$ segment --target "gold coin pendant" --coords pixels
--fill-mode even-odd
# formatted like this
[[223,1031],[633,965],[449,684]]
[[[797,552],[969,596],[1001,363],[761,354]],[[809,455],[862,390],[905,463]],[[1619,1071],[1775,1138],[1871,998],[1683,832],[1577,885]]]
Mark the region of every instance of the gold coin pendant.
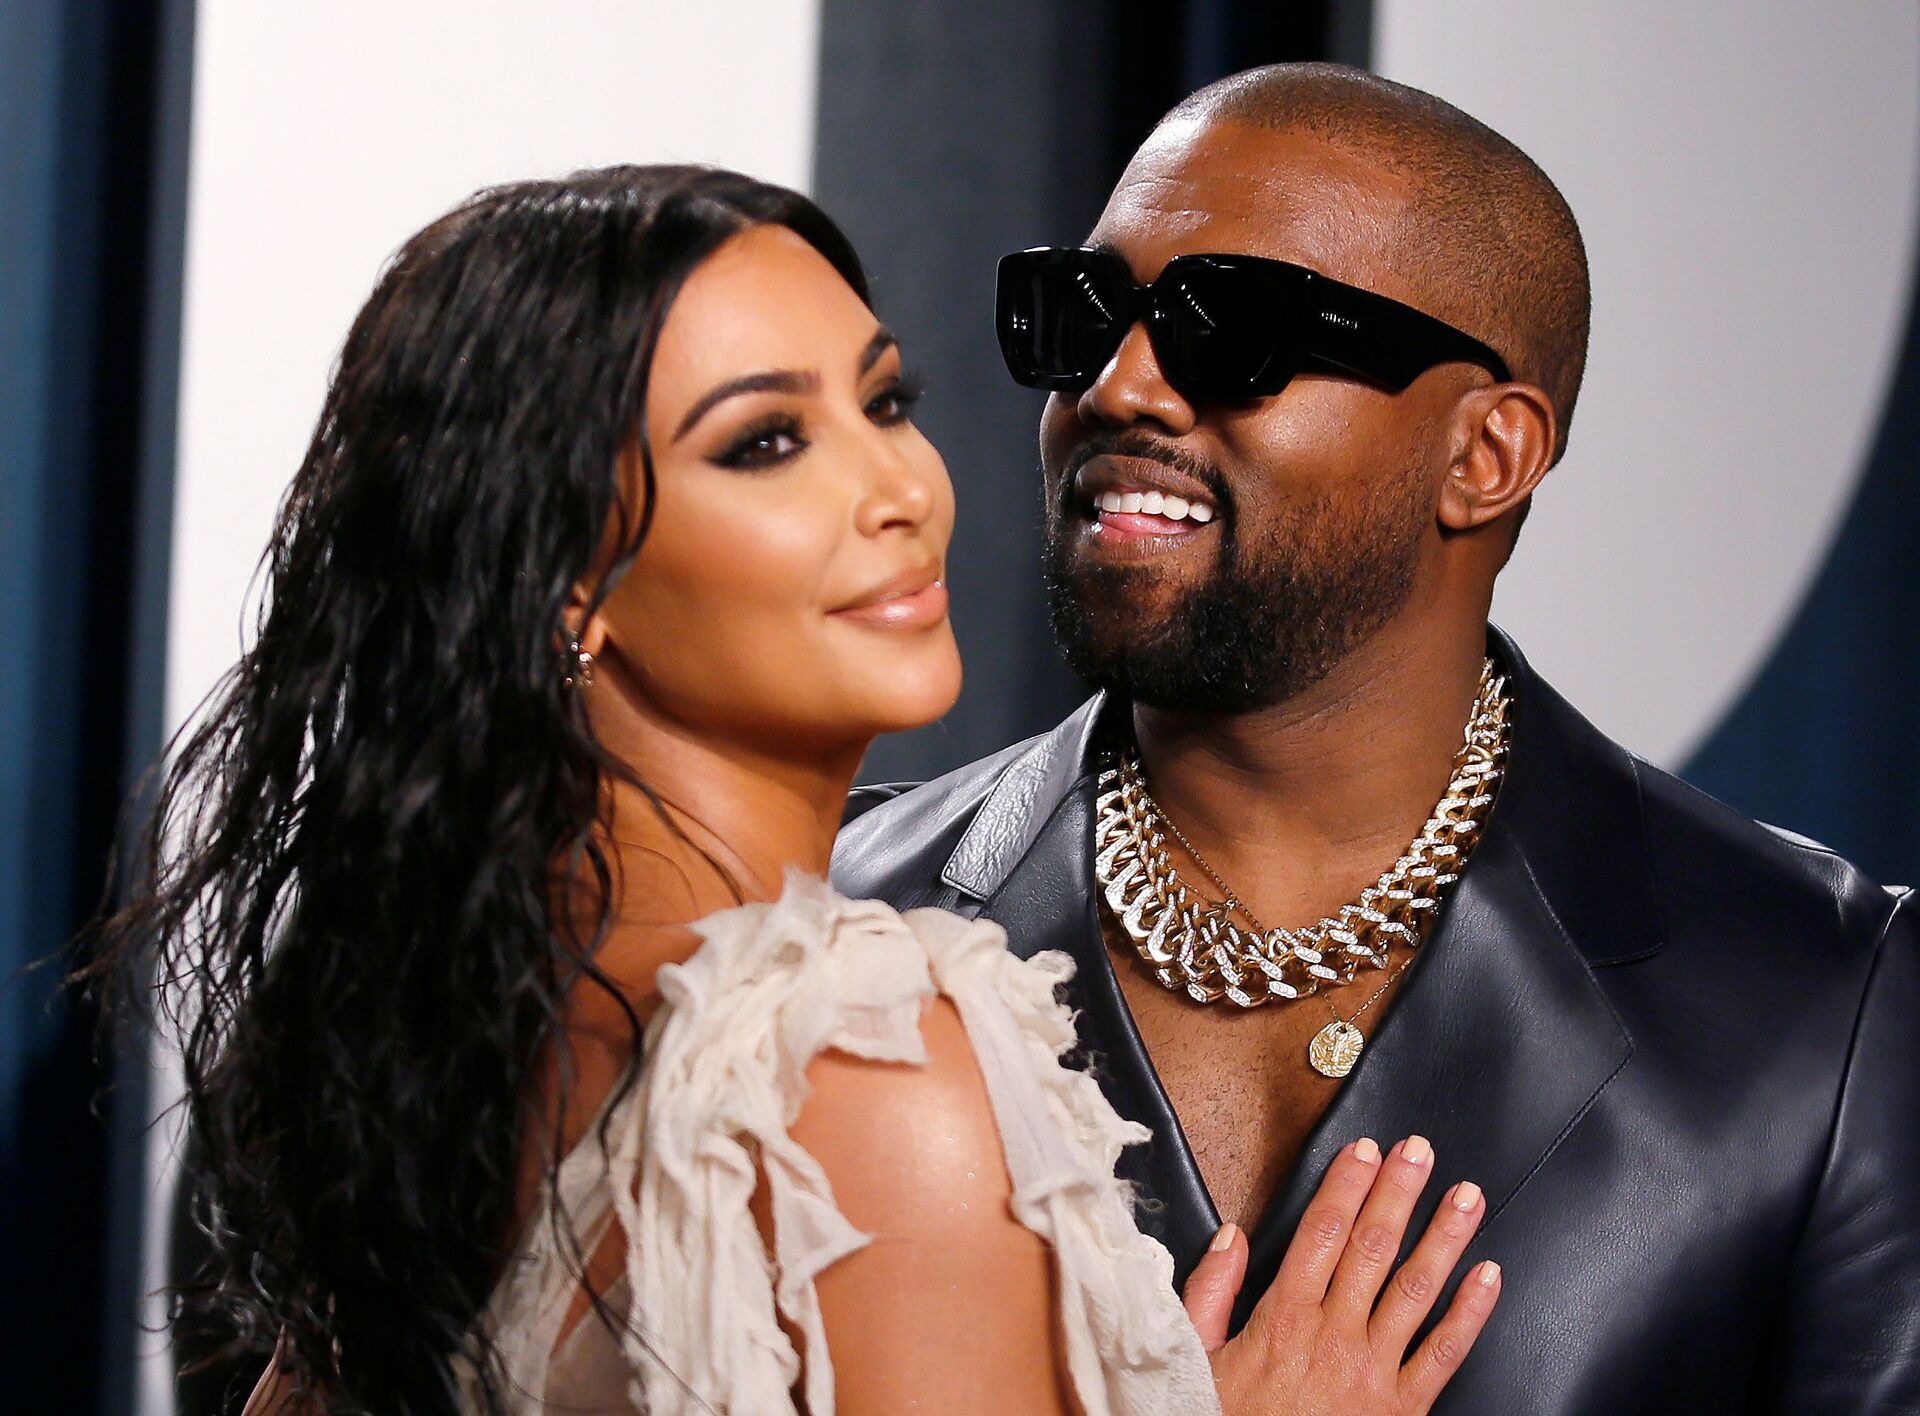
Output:
[[1364,1036],[1358,1028],[1346,1022],[1334,1021],[1319,1031],[1309,1045],[1309,1062],[1315,1070],[1326,1077],[1338,1079],[1346,1076],[1360,1057],[1364,1043]]

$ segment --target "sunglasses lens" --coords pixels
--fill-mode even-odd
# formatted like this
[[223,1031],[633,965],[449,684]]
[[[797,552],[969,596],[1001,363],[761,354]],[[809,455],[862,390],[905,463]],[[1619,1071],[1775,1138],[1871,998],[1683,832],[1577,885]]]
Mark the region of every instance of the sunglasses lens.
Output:
[[1269,395],[1283,388],[1300,367],[1299,324],[1302,312],[1284,287],[1243,268],[1231,269],[1200,264],[1178,271],[1155,303],[1153,343],[1171,382],[1189,397],[1240,401]]
[[1005,359],[1015,380],[1029,386],[1050,389],[1082,388],[1092,383],[1120,340],[1128,321],[1120,291],[1090,262],[1068,258],[1079,253],[1035,256],[1025,253],[1008,257],[1001,263],[998,298],[998,331]]

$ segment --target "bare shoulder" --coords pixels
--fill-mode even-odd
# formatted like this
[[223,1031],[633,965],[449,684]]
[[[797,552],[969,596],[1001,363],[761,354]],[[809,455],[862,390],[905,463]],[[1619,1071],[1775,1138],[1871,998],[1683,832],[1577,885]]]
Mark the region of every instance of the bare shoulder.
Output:
[[929,1059],[925,1066],[874,1062],[831,1051],[816,1057],[807,1070],[811,1090],[791,1133],[823,1166],[841,1211],[873,1242],[823,1272],[816,1281],[836,1376],[836,1406],[853,1416],[910,1409],[938,1392],[940,1409],[952,1413],[1064,1413],[1073,1411],[1056,1334],[1054,1273],[1048,1246],[1012,1216],[1011,1184],[986,1087],[959,1013],[949,1000],[938,996],[926,1005],[920,1024]]

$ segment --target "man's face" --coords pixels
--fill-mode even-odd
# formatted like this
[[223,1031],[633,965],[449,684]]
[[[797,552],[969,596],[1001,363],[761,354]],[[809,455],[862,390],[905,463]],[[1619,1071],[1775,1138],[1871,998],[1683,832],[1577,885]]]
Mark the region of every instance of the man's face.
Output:
[[[1191,404],[1165,382],[1143,327],[1136,325],[1094,385],[1082,393],[1053,393],[1046,406],[1040,437],[1047,517],[1047,573],[1055,630],[1071,663],[1087,680],[1152,706],[1187,712],[1242,712],[1285,700],[1315,683],[1422,591],[1424,562],[1438,545],[1436,501],[1445,469],[1444,416],[1459,388],[1443,370],[1430,371],[1398,396],[1349,378],[1302,375],[1275,396],[1235,405]],[[1219,123],[1161,130],[1134,159],[1088,240],[1118,252],[1143,285],[1177,254],[1230,251],[1287,260],[1418,306],[1422,296],[1387,270],[1381,256],[1394,234],[1405,192],[1397,178],[1312,138]],[[1155,491],[1211,507],[1211,520],[1150,514]],[[1144,512],[1099,507],[1130,491],[1147,495]]]

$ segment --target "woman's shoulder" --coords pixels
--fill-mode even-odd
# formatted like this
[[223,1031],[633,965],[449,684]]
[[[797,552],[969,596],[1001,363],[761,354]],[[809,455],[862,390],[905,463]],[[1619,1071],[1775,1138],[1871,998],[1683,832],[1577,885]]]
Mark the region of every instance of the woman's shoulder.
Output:
[[[1126,1189],[1112,1172],[1121,1147],[1147,1133],[1107,1107],[1093,1078],[1061,1063],[1075,1032],[1057,985],[1072,972],[1062,956],[1016,957],[998,926],[938,910],[896,911],[882,902],[847,898],[819,879],[793,875],[777,899],[721,911],[695,924],[702,946],[659,975],[663,1005],[650,1023],[630,1118],[617,1125],[611,1166],[592,1177],[620,1215],[636,1319],[653,1343],[625,1354],[648,1387],[677,1384],[754,1409],[785,1410],[784,1392],[801,1379],[811,1407],[855,1413],[897,1410],[935,1390],[951,1412],[1074,1410],[1073,1389],[1087,1411],[1164,1408],[1086,1399],[1107,1380],[1093,1370],[1127,1352],[1164,1374],[1182,1343],[1199,1352],[1171,1294],[1171,1259],[1134,1227]],[[1076,1334],[1071,1376],[1053,1342],[1059,1331]],[[737,1316],[722,1334],[703,1316],[723,1308]]]
[[[659,976],[663,1005],[649,1028],[636,1149],[636,1204],[626,1207],[630,1268],[637,1316],[694,1391],[757,1409],[788,1409],[776,1397],[800,1377],[812,1407],[831,1401],[841,1412],[887,1412],[935,1389],[956,1412],[1002,1410],[1007,1380],[1021,1386],[1020,1409],[1064,1411],[1051,1341],[1051,1269],[1047,1244],[1014,1216],[999,1117],[959,1003],[946,994],[957,968],[991,976],[978,959],[999,940],[955,917],[903,916],[882,902],[848,899],[817,878],[791,874],[778,898],[722,911],[695,924],[702,946]],[[679,1317],[745,1301],[738,1332],[724,1338]],[[752,1272],[767,1273],[782,1324],[770,1326],[767,1297],[749,1298],[733,1286]],[[1011,1343],[1024,1360],[996,1372],[991,1355]],[[954,1303],[982,1317],[955,1333]]]
[[1174,1298],[1171,1256],[1135,1226],[1129,1187],[1114,1174],[1121,1151],[1150,1133],[1115,1113],[1093,1077],[1062,1060],[1076,1042],[1073,1014],[1060,994],[1073,965],[1058,952],[1020,958],[997,923],[930,908],[898,914],[882,903],[837,899],[899,950],[923,957],[932,993],[913,1021],[920,1066],[889,1066],[843,1050],[824,1049],[807,1065],[805,1100],[791,1124],[791,1141],[817,1162],[842,1215],[863,1240],[817,1278],[823,1324],[848,1411],[900,1410],[930,1389],[944,1392],[950,1410],[1214,1411],[1205,1357]]
[[[1006,1119],[996,1113],[971,1035],[954,1000],[936,995],[915,1021],[923,1052],[919,1065],[898,1066],[831,1049],[816,1056],[807,1069],[807,1093],[789,1129],[794,1146],[818,1165],[838,1211],[862,1241],[814,1276],[818,1328],[830,1357],[837,1409],[845,1414],[907,1410],[937,1391],[943,1410],[963,1413],[1072,1411],[1067,1373],[1053,1342],[1057,1326],[1052,1258],[1047,1242],[1018,1218],[1002,1133]],[[762,1231],[776,1257],[785,1245],[776,1223]]]
[[[848,1104],[879,1120],[891,1105],[954,1105],[968,1114],[954,1118],[956,1132],[983,1118],[1026,1140],[1040,1135],[1047,1168],[1110,1172],[1124,1146],[1146,1139],[1145,1129],[1114,1114],[1089,1075],[1062,1063],[1077,1041],[1074,1015],[1062,994],[1075,966],[1062,952],[1020,957],[998,923],[930,907],[901,913],[883,901],[847,897],[823,880],[795,872],[777,899],[720,912],[694,925],[704,944],[686,963],[661,972],[664,1026],[723,1039],[757,1038],[777,1052],[761,1075],[780,1080],[789,1108],[823,1085],[833,1089],[820,1105]],[[916,1064],[909,1075],[844,1066],[844,1060]],[[671,1051],[685,1051],[694,1039],[685,1034]]]

